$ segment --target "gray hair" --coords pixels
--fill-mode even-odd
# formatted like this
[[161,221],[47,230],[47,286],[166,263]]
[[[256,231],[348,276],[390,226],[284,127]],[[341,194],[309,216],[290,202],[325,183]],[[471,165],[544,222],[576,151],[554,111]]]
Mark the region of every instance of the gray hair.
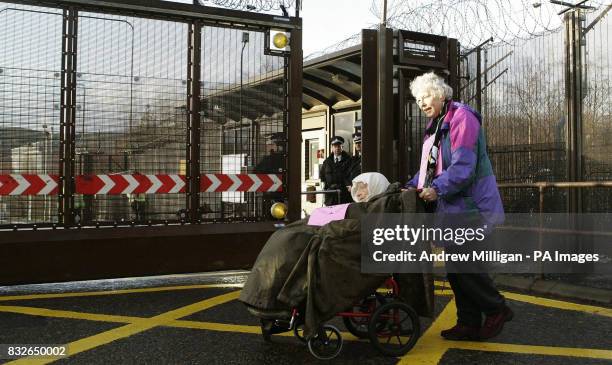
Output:
[[412,95],[416,98],[421,94],[425,93],[429,93],[436,97],[443,98],[441,99],[447,100],[452,98],[453,92],[452,88],[444,81],[444,79],[437,75],[433,72],[429,72],[419,76],[414,79],[410,84],[410,88]]

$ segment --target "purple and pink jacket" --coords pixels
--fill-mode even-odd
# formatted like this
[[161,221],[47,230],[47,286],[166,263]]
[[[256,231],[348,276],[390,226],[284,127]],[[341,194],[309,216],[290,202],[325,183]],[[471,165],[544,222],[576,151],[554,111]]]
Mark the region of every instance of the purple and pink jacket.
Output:
[[[433,180],[432,186],[439,196],[435,213],[480,213],[487,222],[492,225],[501,224],[504,219],[504,213],[503,206],[490,160],[487,154],[484,132],[481,127],[481,115],[466,104],[451,101],[448,106],[448,110],[441,126],[440,150],[442,151],[442,173]],[[416,187],[419,177],[419,172],[407,183],[405,187]],[[429,120],[427,130],[433,121]],[[425,139],[430,136],[424,135]]]

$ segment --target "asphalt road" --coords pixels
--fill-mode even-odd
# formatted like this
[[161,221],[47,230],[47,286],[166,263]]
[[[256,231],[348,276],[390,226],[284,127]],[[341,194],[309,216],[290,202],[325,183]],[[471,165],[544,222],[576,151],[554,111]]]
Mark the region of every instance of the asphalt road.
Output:
[[343,331],[345,340],[342,352],[333,360],[325,362],[315,359],[305,345],[290,335],[273,336],[272,344],[264,342],[259,329],[259,320],[248,313],[236,299],[240,288],[239,281],[220,277],[194,278],[177,282],[176,277],[131,282],[127,285],[78,283],[72,285],[26,288],[18,291],[0,288],[0,344],[68,344],[69,356],[58,359],[40,358],[0,359],[0,363],[19,364],[229,364],[308,364],[321,363],[344,364],[535,364],[612,364],[612,309],[506,292],[508,302],[516,314],[499,336],[486,342],[460,342],[446,341],[439,336],[439,331],[453,325],[456,318],[451,292],[438,286],[435,321],[421,317],[423,334],[414,348],[402,358],[381,356],[367,341],[357,340],[347,332],[339,318],[330,321]]

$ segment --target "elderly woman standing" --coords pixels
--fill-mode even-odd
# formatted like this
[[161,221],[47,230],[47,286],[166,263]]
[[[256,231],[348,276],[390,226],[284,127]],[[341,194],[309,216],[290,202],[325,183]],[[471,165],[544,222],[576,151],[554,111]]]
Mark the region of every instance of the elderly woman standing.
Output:
[[[451,100],[452,90],[442,78],[431,72],[415,78],[410,86],[411,91],[422,111],[430,120],[425,133],[421,165],[421,169],[406,186],[422,189],[420,196],[435,214],[478,212],[484,221],[492,226],[503,221],[503,208],[492,167],[486,151],[486,144],[479,114],[468,106]],[[448,272],[447,276],[455,296],[458,320],[453,328],[440,332],[443,337],[450,340],[476,340],[490,338],[500,333],[505,322],[512,319],[513,313],[506,305],[504,297],[498,292],[488,274],[476,268],[476,273]],[[447,252],[455,250],[457,246],[446,247]],[[482,321],[483,313],[486,317],[483,325]]]

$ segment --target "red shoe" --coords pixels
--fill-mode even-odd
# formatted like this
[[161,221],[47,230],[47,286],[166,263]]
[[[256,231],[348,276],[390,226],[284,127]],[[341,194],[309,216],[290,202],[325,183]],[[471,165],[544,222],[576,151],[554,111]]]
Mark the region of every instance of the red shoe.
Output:
[[496,336],[502,331],[504,324],[512,319],[514,314],[510,308],[505,306],[499,313],[492,315],[486,317],[484,325],[480,330],[480,339],[487,339],[492,338]]
[[480,331],[480,327],[473,327],[458,323],[453,328],[445,330],[441,332],[441,336],[448,340],[453,340],[460,341],[464,340],[471,341],[476,341],[480,339],[479,335]]

